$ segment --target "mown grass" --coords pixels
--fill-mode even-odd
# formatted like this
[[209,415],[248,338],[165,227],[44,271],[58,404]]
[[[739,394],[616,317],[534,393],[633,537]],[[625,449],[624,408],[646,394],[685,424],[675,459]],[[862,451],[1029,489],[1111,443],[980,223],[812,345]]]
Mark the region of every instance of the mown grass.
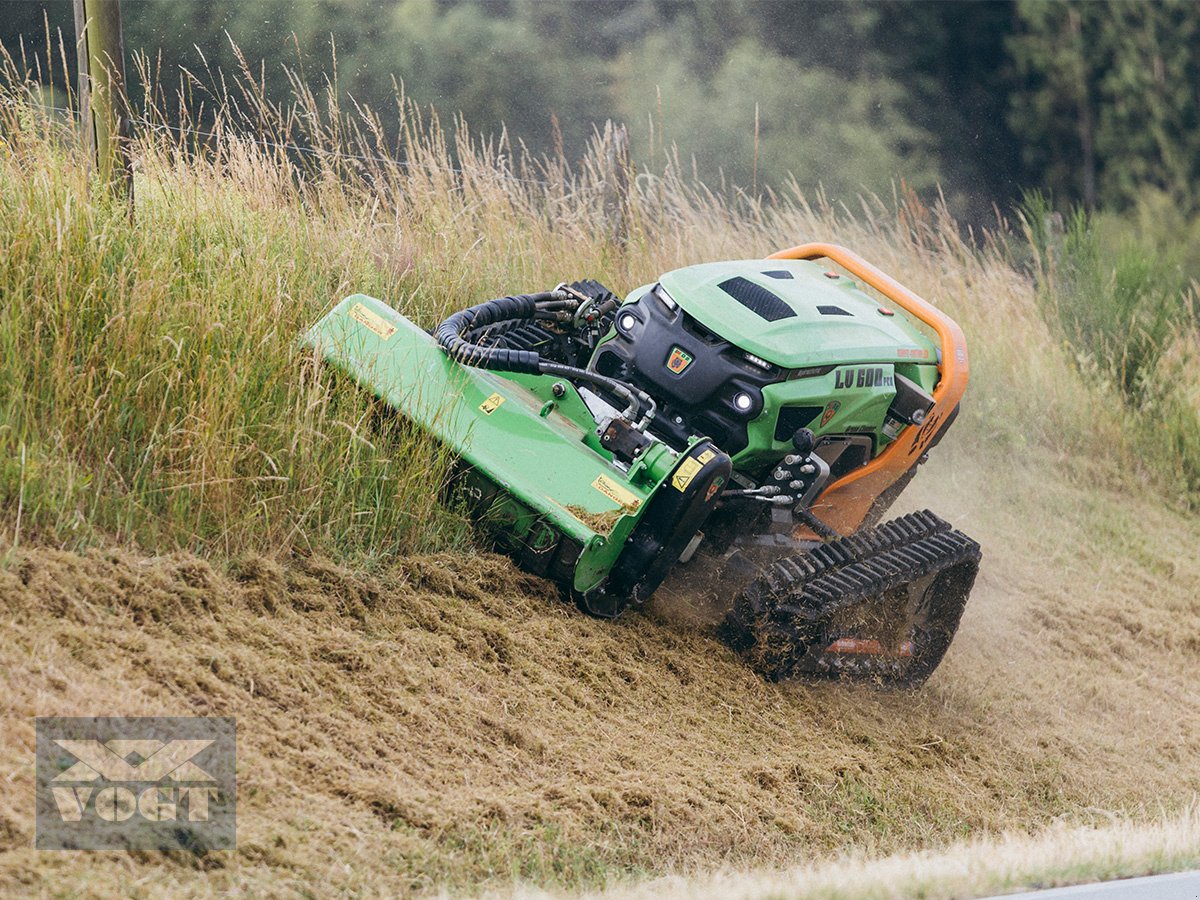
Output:
[[[405,557],[371,575],[317,556],[280,562],[252,556],[229,569],[184,552],[152,557],[117,548],[70,551],[23,545],[0,570],[0,600],[8,618],[0,665],[7,675],[0,715],[0,763],[12,776],[0,793],[0,892],[124,896],[455,894],[527,886],[560,891],[604,888],[662,876],[688,876],[678,892],[724,892],[702,876],[719,868],[775,897],[796,866],[814,865],[830,896],[849,895],[869,868],[868,896],[888,896],[890,863],[867,864],[900,853],[903,879],[935,896],[969,896],[962,884],[990,885],[1187,865],[1196,840],[1171,853],[1091,854],[1014,854],[975,882],[922,859],[947,855],[987,869],[992,838],[1006,832],[1034,833],[1056,822],[1079,826],[1150,819],[1189,808],[1200,790],[1193,749],[1200,744],[1200,641],[1198,524],[1124,484],[1114,490],[1061,478],[1054,450],[1030,447],[1026,478],[1005,477],[1006,453],[948,441],[913,485],[904,505],[936,509],[983,543],[985,563],[956,641],[939,673],[918,693],[879,692],[847,685],[766,684],[702,628],[656,601],[648,612],[611,623],[587,618],[559,600],[550,587],[493,556]],[[109,713],[132,715],[234,715],[238,721],[238,847],[215,856],[38,853],[33,847],[33,716]],[[960,853],[963,838],[983,844]]]

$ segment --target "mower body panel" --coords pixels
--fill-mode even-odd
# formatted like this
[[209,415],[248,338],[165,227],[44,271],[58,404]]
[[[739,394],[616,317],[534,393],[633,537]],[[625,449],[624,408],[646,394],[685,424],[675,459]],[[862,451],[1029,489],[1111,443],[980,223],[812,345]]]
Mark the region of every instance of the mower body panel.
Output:
[[[657,285],[647,285],[632,292],[620,309],[630,315],[602,341],[593,364],[606,374],[623,369],[632,361],[643,377],[657,381],[641,387],[684,393],[692,383],[701,399],[693,408],[704,431],[731,455],[734,469],[753,477],[792,451],[792,438],[799,428],[809,428],[818,442],[837,443],[848,435],[869,437],[870,446],[834,464],[839,473],[878,455],[896,436],[886,428],[887,412],[896,395],[896,375],[931,393],[938,382],[938,348],[922,330],[902,312],[868,297],[853,280],[810,261],[745,260],[696,265],[666,273]],[[663,313],[656,292],[664,291],[683,313]],[[747,414],[733,404],[739,391],[753,398]],[[680,353],[688,362],[678,373],[670,372],[670,359]],[[602,361],[624,342],[620,366]],[[755,355],[770,369],[766,373],[747,358]]]
[[703,326],[750,353],[786,369],[885,362],[935,361],[937,346],[915,325],[889,305],[880,304],[862,291],[854,280],[810,260],[768,260],[758,259],[699,264],[665,273],[659,281],[674,300]]
[[[876,499],[906,476],[950,423],[967,381],[967,354],[961,329],[943,313],[845,248],[813,243],[758,259],[699,264],[665,273],[658,282],[633,290],[618,311],[615,326],[599,345],[591,365],[602,374],[628,378],[652,394],[669,396],[665,416],[681,414],[731,456],[734,470],[757,482],[788,452],[797,429],[809,429],[833,476],[812,506],[825,523],[842,533],[851,533],[871,515]],[[925,394],[929,406],[921,425],[892,416],[893,402],[902,405],[900,388]],[[862,284],[880,293],[882,301],[868,294]]]

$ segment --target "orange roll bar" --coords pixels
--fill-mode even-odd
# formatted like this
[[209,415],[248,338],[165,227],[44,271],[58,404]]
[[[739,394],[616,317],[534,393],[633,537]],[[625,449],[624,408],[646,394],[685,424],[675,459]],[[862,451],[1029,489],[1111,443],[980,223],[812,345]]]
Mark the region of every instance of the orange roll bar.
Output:
[[965,336],[955,321],[918,295],[850,250],[832,243],[808,243],[771,254],[767,259],[815,260],[828,259],[882,294],[890,301],[933,329],[940,341],[939,381],[932,393],[935,403],[920,426],[909,425],[872,461],[828,486],[813,504],[812,511],[824,522],[842,534],[852,533],[862,525],[876,499],[915,465],[957,406],[966,389],[969,369]]

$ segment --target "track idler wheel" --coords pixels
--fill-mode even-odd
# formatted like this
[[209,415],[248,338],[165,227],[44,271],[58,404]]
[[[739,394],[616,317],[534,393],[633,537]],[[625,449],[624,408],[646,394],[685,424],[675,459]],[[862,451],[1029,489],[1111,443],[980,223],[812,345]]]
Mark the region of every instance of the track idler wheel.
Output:
[[722,636],[753,668],[771,681],[797,676],[851,679],[885,686],[914,687],[924,682],[940,663],[953,638],[978,570],[981,554],[978,544],[929,511],[914,513],[771,564],[739,594],[721,627]]

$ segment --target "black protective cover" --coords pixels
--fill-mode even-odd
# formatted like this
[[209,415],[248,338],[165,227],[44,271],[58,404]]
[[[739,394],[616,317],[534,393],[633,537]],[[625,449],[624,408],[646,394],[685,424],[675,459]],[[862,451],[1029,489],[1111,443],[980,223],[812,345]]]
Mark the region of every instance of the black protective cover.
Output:
[[[708,330],[681,309],[670,310],[656,297],[654,288],[637,301],[623,305],[616,314],[616,335],[598,348],[589,368],[607,376],[632,383],[659,401],[663,409],[651,425],[651,432],[680,449],[693,434],[706,434],[732,454],[740,451],[748,443],[746,423],[762,412],[762,387],[783,380],[787,373],[773,366],[766,370],[748,361],[739,347]],[[681,373],[672,372],[666,364],[676,347],[693,358]],[[749,410],[739,411],[734,405],[733,398],[744,391],[753,401]],[[625,327],[625,317],[632,317],[633,327]]]

